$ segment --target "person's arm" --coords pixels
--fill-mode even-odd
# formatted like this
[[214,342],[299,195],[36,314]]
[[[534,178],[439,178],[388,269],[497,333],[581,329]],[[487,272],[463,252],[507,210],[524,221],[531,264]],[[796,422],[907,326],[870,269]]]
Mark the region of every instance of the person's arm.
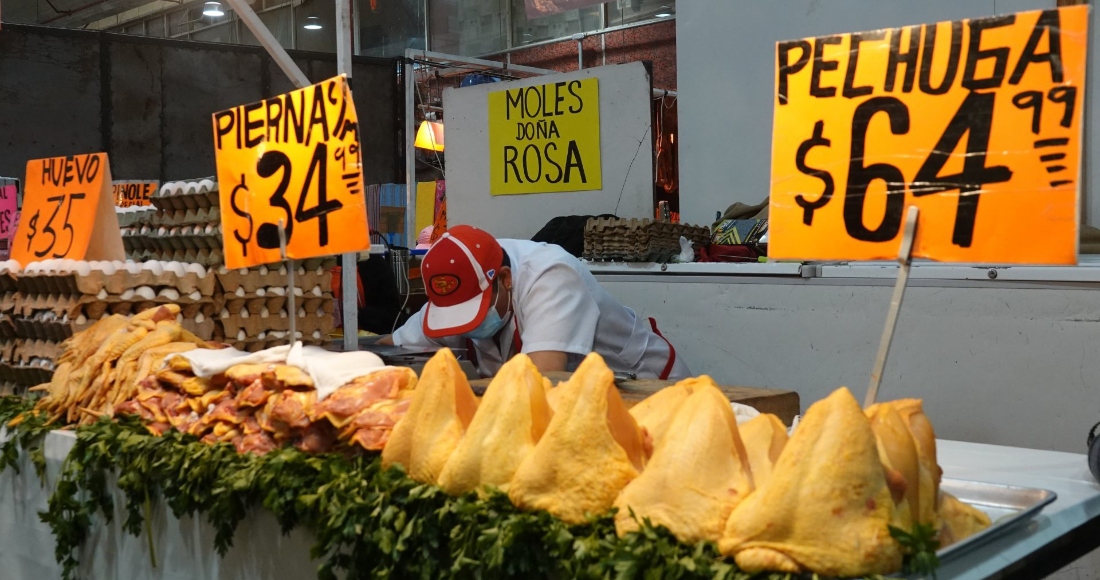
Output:
[[392,335],[385,335],[374,343],[383,346],[394,346]]
[[528,353],[530,359],[541,373],[560,371],[566,370],[568,355],[566,352],[556,351],[540,351]]

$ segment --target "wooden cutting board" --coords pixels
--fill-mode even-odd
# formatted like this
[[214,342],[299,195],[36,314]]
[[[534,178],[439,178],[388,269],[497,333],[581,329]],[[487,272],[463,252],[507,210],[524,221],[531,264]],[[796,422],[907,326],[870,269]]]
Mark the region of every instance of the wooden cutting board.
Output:
[[[795,391],[728,386],[719,386],[720,390],[725,394],[730,401],[750,406],[763,413],[776,414],[788,427],[800,411],[800,397]],[[628,408],[633,406],[659,390],[675,384],[675,381],[666,381],[655,379],[639,379],[617,382],[620,393]],[[544,375],[556,385],[572,376],[570,372],[551,372]],[[483,394],[491,379],[479,379],[470,382],[477,396]]]

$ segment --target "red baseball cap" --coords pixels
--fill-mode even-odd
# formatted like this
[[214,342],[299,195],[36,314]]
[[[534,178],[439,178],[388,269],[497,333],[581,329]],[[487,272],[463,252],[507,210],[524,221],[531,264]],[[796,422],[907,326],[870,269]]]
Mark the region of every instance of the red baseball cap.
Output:
[[483,321],[491,305],[492,284],[503,262],[503,251],[496,239],[483,230],[468,225],[460,225],[448,229],[430,249],[423,259],[421,269],[428,301],[423,319],[423,333],[430,338],[438,338],[462,334],[477,328]]

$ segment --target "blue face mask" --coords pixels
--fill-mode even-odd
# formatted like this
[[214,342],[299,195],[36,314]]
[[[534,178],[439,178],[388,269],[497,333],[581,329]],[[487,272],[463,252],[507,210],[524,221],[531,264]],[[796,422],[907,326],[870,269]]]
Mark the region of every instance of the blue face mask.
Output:
[[505,326],[505,320],[500,316],[495,307],[490,307],[485,318],[479,326],[463,335],[467,338],[474,339],[488,339],[493,337]]

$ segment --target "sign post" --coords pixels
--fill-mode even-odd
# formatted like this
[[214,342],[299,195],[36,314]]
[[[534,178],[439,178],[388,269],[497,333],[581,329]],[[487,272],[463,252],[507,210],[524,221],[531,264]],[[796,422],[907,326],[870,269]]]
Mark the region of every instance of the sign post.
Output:
[[876,260],[898,257],[899,272],[865,401],[869,406],[876,398],[902,304],[911,257],[953,262],[1035,264],[1075,264],[1077,259],[1088,5],[788,41],[777,43],[770,209],[770,258],[809,260]]
[[32,262],[51,259],[94,260],[125,260],[125,253],[110,188],[111,176],[107,153],[91,154],[32,160],[27,163],[23,208],[12,244],[11,257],[24,266]]
[[239,268],[287,260],[292,344],[296,338],[296,312],[294,296],[294,260],[336,254],[351,254],[370,249],[357,116],[346,77],[340,76],[260,102],[215,113],[212,118],[219,183],[231,194],[220,197],[226,267]]

